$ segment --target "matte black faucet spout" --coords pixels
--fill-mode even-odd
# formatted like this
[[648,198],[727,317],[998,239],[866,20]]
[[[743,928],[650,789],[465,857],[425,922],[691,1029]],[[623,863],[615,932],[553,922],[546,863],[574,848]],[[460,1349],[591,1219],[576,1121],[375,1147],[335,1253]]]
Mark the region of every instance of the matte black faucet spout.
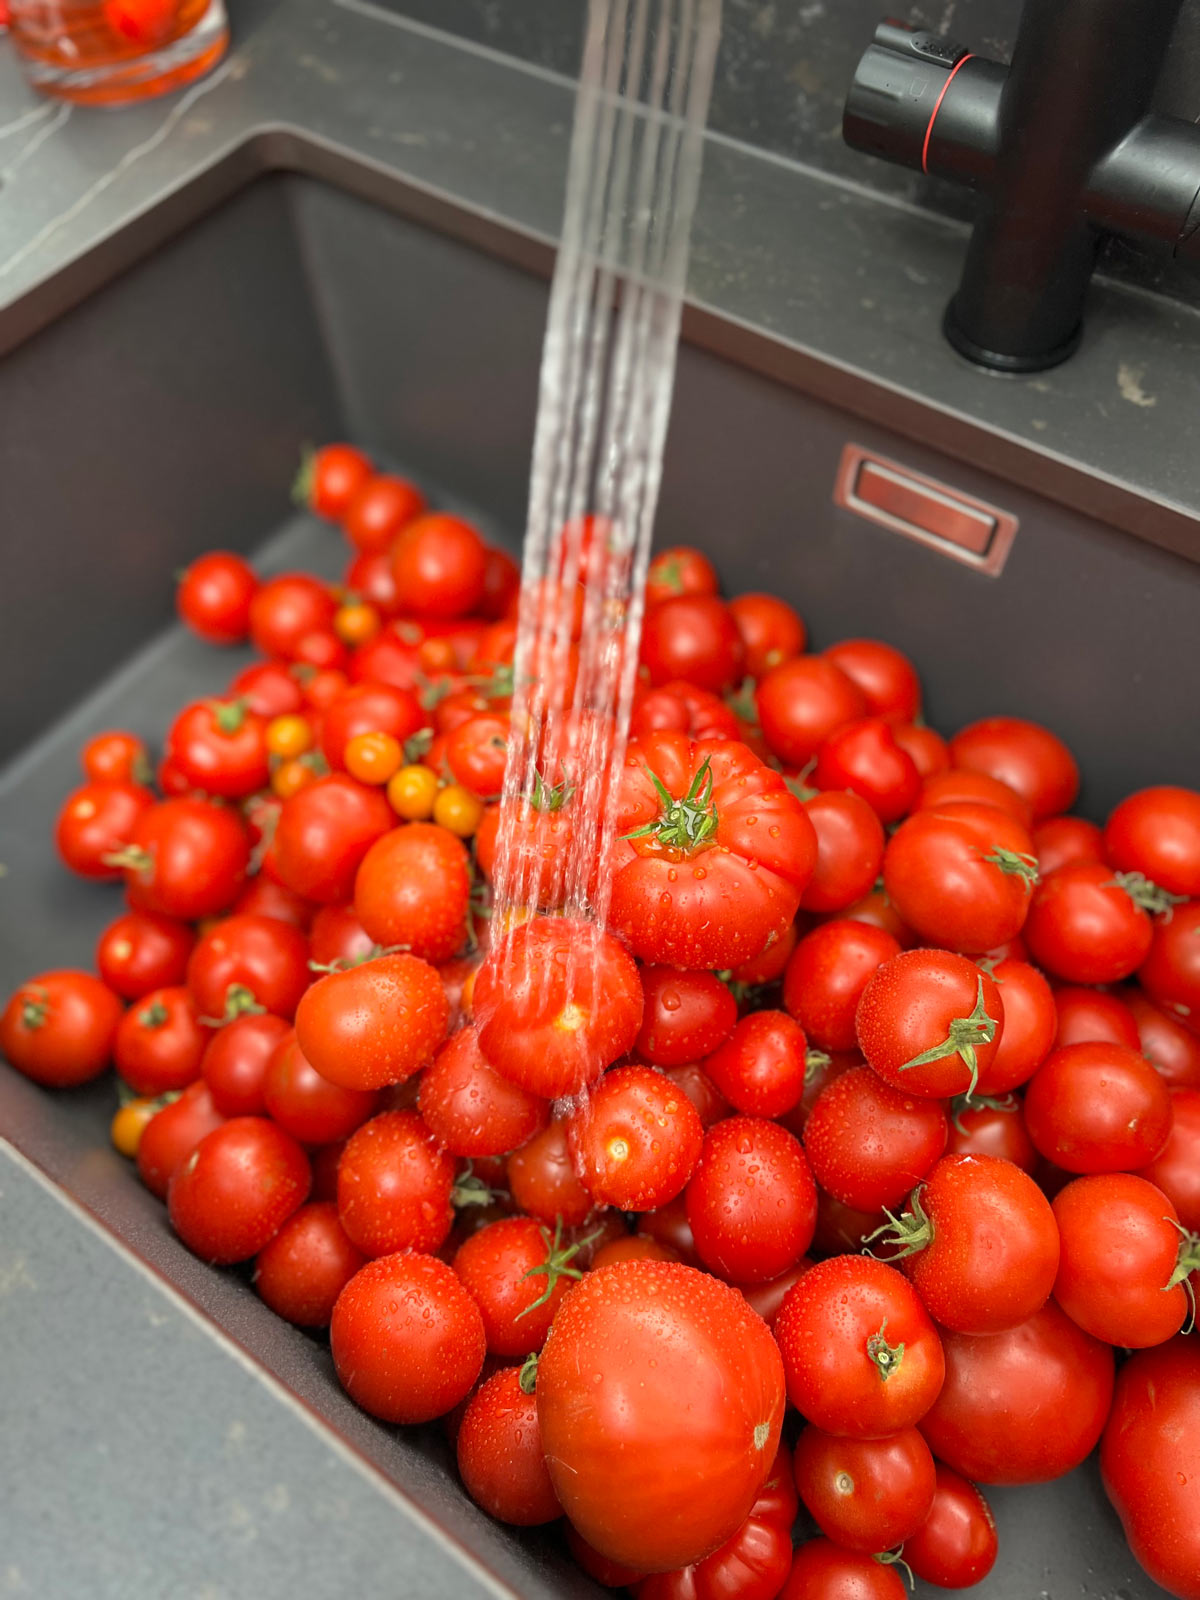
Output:
[[1021,373],[1050,367],[1070,356],[1080,337],[1084,302],[1101,230],[1117,231],[1180,255],[1200,254],[1200,130],[1186,122],[1146,114],[1183,0],[1026,0],[1010,69],[934,36],[885,21],[861,61],[847,100],[843,133],[852,147],[969,183],[982,197],[959,288],[946,312],[945,332],[959,352],[991,369]]

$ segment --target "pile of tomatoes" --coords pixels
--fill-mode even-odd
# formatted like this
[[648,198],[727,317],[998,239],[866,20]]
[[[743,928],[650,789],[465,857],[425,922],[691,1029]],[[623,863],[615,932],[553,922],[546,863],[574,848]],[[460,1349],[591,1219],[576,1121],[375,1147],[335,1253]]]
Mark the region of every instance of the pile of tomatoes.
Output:
[[[180,581],[181,616],[214,645],[251,640],[260,655],[220,696],[181,709],[153,768],[142,740],[118,731],[93,738],[56,828],[62,859],[84,877],[123,884],[126,906],[98,941],[96,972],[42,972],[17,990],[0,1019],[0,1045],[12,1065],[46,1087],[72,1087],[115,1065],[121,1100],[111,1132],[190,1250],[216,1265],[251,1263],[256,1291],[283,1318],[328,1333],[337,1376],[359,1406],[391,1424],[445,1420],[466,1489],[491,1515],[518,1526],[556,1522],[585,1571],[644,1600],[900,1600],[904,1567],[935,1586],[971,1586],[998,1558],[983,1485],[1049,1482],[1100,1448],[1104,1483],[1140,1563],[1180,1600],[1200,1600],[1200,1343],[1189,1334],[1200,1259],[1200,793],[1166,786],[1131,794],[1101,826],[1070,813],[1080,779],[1067,746],[1041,725],[992,716],[946,740],[923,723],[916,670],[885,642],[852,639],[811,654],[797,612],[765,593],[724,600],[704,555],[679,547],[652,561],[631,741],[616,794],[615,840],[584,868],[612,886],[607,927],[562,914],[563,864],[592,849],[565,740],[511,813],[500,802],[511,720],[519,574],[511,558],[347,445],[314,457],[300,487],[305,504],[342,527],[355,553],[340,587],[297,572],[263,581],[236,555],[206,555]],[[488,907],[501,827],[532,863],[532,916],[493,930]],[[600,523],[589,528],[588,567],[605,560]]]

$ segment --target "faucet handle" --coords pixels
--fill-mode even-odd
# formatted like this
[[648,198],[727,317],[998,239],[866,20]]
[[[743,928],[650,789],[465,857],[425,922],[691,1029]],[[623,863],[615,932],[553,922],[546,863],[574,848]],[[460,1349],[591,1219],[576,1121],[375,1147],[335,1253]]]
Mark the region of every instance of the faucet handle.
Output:
[[966,46],[925,30],[915,29],[910,25],[887,17],[877,26],[874,37],[875,45],[898,53],[934,63],[949,69],[970,53]]

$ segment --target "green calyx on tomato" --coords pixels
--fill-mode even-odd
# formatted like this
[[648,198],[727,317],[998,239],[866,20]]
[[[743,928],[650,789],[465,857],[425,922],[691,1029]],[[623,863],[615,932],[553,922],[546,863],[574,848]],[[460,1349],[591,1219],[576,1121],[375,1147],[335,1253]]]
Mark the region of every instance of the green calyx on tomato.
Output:
[[360,954],[350,957],[339,957],[328,963],[320,963],[310,959],[307,963],[309,970],[326,975],[350,970],[383,956],[408,952],[412,947],[408,945],[396,945],[384,946],[376,943]]
[[867,1245],[879,1238],[887,1247],[887,1259],[889,1264],[920,1252],[933,1241],[934,1227],[920,1200],[920,1185],[911,1194],[908,1208],[898,1217],[884,1207],[884,1214],[889,1220],[867,1237]]
[[529,803],[535,811],[542,813],[554,813],[562,810],[575,793],[575,785],[566,780],[556,785],[547,784],[539,771],[535,770],[533,788]]
[[1023,852],[1015,852],[998,846],[983,859],[998,867],[1001,872],[1007,876],[1016,876],[1025,880],[1031,887],[1036,885],[1039,881],[1038,863],[1035,857]]
[[245,985],[238,983],[231,983],[226,989],[224,1014],[219,1017],[203,1017],[199,1019],[204,1025],[212,1027],[222,1027],[242,1016],[265,1013],[266,1009],[258,1000],[254,992]]
[[471,1170],[471,1163],[457,1178],[451,1191],[450,1198],[451,1204],[458,1209],[474,1205],[488,1205],[499,1196],[499,1191],[492,1189],[485,1181]]
[[294,504],[304,509],[311,508],[316,472],[316,451],[310,444],[306,444],[303,449],[299,468],[291,488],[291,497]]
[[1162,888],[1140,872],[1117,872],[1111,880],[1112,884],[1122,889],[1138,907],[1152,915],[1163,915],[1168,919],[1175,906],[1184,903],[1189,897],[1172,893]]
[[999,1097],[979,1096],[972,1098],[969,1092],[953,1097],[950,1103],[949,1111],[952,1123],[959,1134],[967,1133],[960,1120],[964,1111],[985,1109],[1011,1113],[1018,1109],[1018,1102],[1012,1092]]
[[48,991],[40,985],[30,985],[24,991],[21,1007],[21,1023],[26,1030],[36,1030],[45,1025],[51,1010]]
[[675,800],[656,773],[647,769],[664,809],[660,816],[623,837],[630,840],[654,835],[661,846],[690,854],[706,845],[718,827],[718,814],[712,799],[714,783],[710,761],[706,759],[696,773],[686,794],[681,800]]
[[546,1285],[541,1295],[513,1319],[519,1320],[548,1302],[560,1279],[565,1277],[578,1281],[583,1277],[582,1269],[574,1264],[574,1259],[582,1247],[592,1243],[601,1235],[597,1232],[564,1247],[562,1241],[562,1216],[556,1219],[553,1237],[545,1226],[539,1229],[546,1246],[547,1256],[545,1261],[530,1268],[523,1276],[529,1278],[544,1274],[546,1278]]
[[1190,1280],[1191,1274],[1200,1269],[1200,1233],[1191,1233],[1172,1218],[1168,1218],[1181,1234],[1181,1239],[1176,1265],[1168,1282],[1163,1287],[1165,1291],[1182,1284],[1188,1293],[1192,1308],[1192,1316],[1194,1321],[1196,1309],[1194,1292]]
[[418,763],[427,754],[433,743],[434,736],[433,727],[425,727],[403,741],[403,755],[405,763],[411,765]]
[[522,1394],[531,1395],[535,1392],[537,1371],[540,1355],[536,1352],[532,1352],[526,1359],[520,1369],[518,1377],[518,1384]]
[[828,1053],[815,1048],[808,1048],[805,1054],[805,1083],[810,1084],[817,1074],[825,1069],[831,1064],[832,1058]]
[[249,705],[245,698],[237,698],[227,702],[211,702],[214,723],[218,731],[224,734],[233,734],[239,731],[244,724]]
[[170,1014],[167,1008],[160,999],[156,999],[152,1004],[141,1011],[138,1015],[138,1021],[144,1028],[155,1029],[162,1027],[168,1022]]
[[976,1046],[981,1043],[992,1043],[999,1023],[986,1012],[982,976],[978,981],[977,1002],[969,1017],[951,1019],[947,1036],[944,1040],[902,1064],[899,1070],[903,1071],[955,1055],[959,1056],[971,1073],[971,1079],[963,1099],[970,1101],[978,1079],[978,1064]]
[[887,1318],[884,1318],[879,1329],[869,1337],[866,1343],[866,1354],[878,1371],[881,1379],[886,1382],[901,1367],[906,1347],[903,1341],[893,1347],[886,1339]]
[[153,868],[154,858],[150,852],[138,846],[126,845],[118,849],[104,854],[101,859],[104,865],[136,873],[144,878]]
[[904,1569],[910,1590],[915,1588],[916,1579],[912,1569],[903,1558],[903,1545],[893,1550],[878,1552],[872,1555],[871,1559],[882,1566],[898,1566]]

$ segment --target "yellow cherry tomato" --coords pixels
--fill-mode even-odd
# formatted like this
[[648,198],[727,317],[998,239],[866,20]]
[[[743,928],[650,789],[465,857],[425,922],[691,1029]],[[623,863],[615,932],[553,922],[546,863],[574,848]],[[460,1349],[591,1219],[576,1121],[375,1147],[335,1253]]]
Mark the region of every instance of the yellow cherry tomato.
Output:
[[299,757],[285,761],[276,768],[271,779],[272,790],[279,797],[286,800],[316,780],[319,774],[312,764]]
[[401,818],[410,821],[428,820],[432,816],[439,789],[438,777],[430,768],[420,764],[411,764],[403,767],[392,776],[387,785],[387,797],[392,807]]
[[118,1109],[111,1122],[110,1133],[112,1143],[119,1153],[131,1160],[136,1157],[144,1129],[161,1107],[158,1101],[148,1097],[139,1097],[128,1101]]
[[333,628],[337,636],[347,645],[352,647],[367,643],[379,633],[382,623],[381,616],[375,607],[363,602],[353,602],[342,605],[334,615]]
[[398,772],[403,760],[402,744],[392,735],[378,730],[357,735],[347,742],[344,753],[345,769],[352,777],[364,783],[384,785]]
[[433,809],[433,820],[450,832],[463,839],[473,836],[482,821],[486,809],[484,803],[466,787],[460,784],[451,784],[441,789],[437,795]]
[[311,748],[313,743],[313,729],[305,717],[295,714],[285,714],[273,718],[268,724],[265,735],[266,745],[270,754],[283,760],[291,759],[303,754]]

